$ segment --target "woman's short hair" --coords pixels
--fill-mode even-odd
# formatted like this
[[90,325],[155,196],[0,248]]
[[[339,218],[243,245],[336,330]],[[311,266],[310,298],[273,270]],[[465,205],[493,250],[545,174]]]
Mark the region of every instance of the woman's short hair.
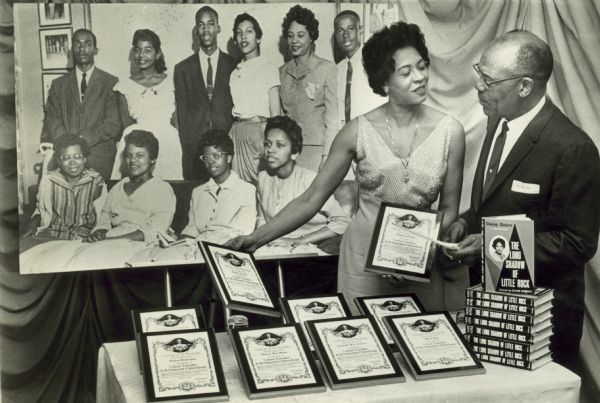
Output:
[[294,5],[288,12],[284,18],[282,25],[282,30],[284,37],[287,37],[287,33],[292,23],[292,21],[305,26],[311,40],[316,41],[319,36],[319,28],[318,30],[319,23],[312,11],[299,5]]
[[263,32],[258,21],[254,17],[247,13],[243,13],[238,15],[235,19],[233,27],[233,38],[237,37],[236,36],[236,31],[238,27],[241,23],[245,21],[249,21],[253,26],[253,28],[256,34],[256,39],[261,39],[263,35]]
[[493,241],[493,246],[494,248],[497,247],[498,244],[500,244],[504,247],[506,247],[506,243],[503,238],[498,238]]
[[368,77],[369,84],[375,93],[383,96],[387,95],[383,89],[387,83],[391,74],[395,71],[395,62],[393,58],[394,53],[399,49],[413,47],[421,56],[428,66],[430,62],[424,36],[419,27],[415,24],[400,21],[393,24],[389,27],[385,27],[371,36],[364,45],[362,52],[364,69]]
[[218,129],[210,129],[202,135],[198,143],[198,156],[202,154],[204,147],[213,147],[218,148],[222,151],[232,156],[234,155],[234,145],[232,140],[226,132],[222,130]]
[[143,130],[133,130],[125,136],[125,145],[133,145],[137,147],[144,148],[148,150],[150,158],[153,160],[157,159],[159,151],[159,143],[155,136],[151,132]]
[[139,29],[135,31],[132,42],[132,46],[134,47],[141,41],[146,41],[151,43],[155,51],[160,54],[156,60],[154,66],[157,72],[161,73],[167,70],[165,62],[164,54],[161,49],[161,42],[159,37],[156,33],[151,30],[147,29]]
[[275,116],[267,119],[264,135],[266,140],[269,131],[273,129],[278,129],[286,133],[291,143],[291,150],[293,154],[298,154],[302,151],[303,139],[302,130],[295,120],[292,119],[287,116]]
[[57,158],[62,150],[66,150],[68,147],[77,145],[80,146],[82,155],[87,157],[90,153],[88,142],[83,138],[77,135],[69,134],[60,136],[54,143],[55,156],[56,154]]

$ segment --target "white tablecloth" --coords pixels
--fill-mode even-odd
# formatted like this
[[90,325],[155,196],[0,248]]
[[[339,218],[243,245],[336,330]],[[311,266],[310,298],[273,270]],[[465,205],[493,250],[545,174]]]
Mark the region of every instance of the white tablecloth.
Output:
[[[406,383],[365,387],[357,389],[350,389],[311,394],[275,398],[266,400],[281,402],[308,402],[312,403],[347,402],[445,402],[508,402],[512,403],[519,402],[570,402],[577,403],[579,398],[580,380],[578,376],[556,363],[550,363],[534,371],[521,370],[493,364],[483,363],[488,373],[481,375],[449,378],[415,382],[405,364],[400,362],[406,377]],[[129,403],[146,402],[142,377],[139,372],[137,352],[134,341],[104,344],[99,350],[97,380],[96,403]],[[228,390],[231,402],[247,401],[241,377],[230,341],[225,333],[218,333],[217,338]]]

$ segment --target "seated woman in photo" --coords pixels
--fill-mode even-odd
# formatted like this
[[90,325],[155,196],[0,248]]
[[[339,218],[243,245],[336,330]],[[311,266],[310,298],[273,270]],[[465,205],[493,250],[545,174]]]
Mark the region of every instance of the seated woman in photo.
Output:
[[124,157],[128,171],[128,176],[115,185],[109,192],[97,225],[90,235],[81,241],[58,241],[45,243],[29,250],[21,255],[21,273],[86,270],[125,267],[129,258],[152,243],[157,243],[158,234],[167,232],[175,212],[176,200],[171,185],[153,176],[153,171],[158,155],[159,145],[157,140],[151,132],[135,130],[126,136],[126,143]]
[[20,242],[21,252],[39,243],[60,239],[65,240],[82,239],[88,236],[96,224],[97,218],[95,206],[105,194],[105,187],[104,180],[98,172],[86,166],[89,153],[89,148],[86,140],[76,135],[64,135],[57,139],[54,144],[55,151],[54,156],[57,168],[46,172],[41,178],[38,190],[36,207],[31,219],[23,235],[25,239]]
[[[259,172],[258,181],[259,217],[258,226],[265,224],[283,209],[286,205],[304,192],[310,185],[316,176],[315,172],[296,164],[296,160],[302,149],[303,138],[300,126],[292,119],[286,116],[277,116],[267,120],[265,131],[264,153],[267,170]],[[351,217],[351,208],[344,208],[331,196],[315,216],[299,228],[289,234],[283,241],[289,241],[293,246],[310,243],[315,244],[338,235],[343,234]]]
[[203,135],[199,149],[202,154],[198,157],[203,161],[211,177],[207,182],[195,188],[192,193],[188,217],[188,223],[181,233],[181,237],[207,240],[218,243],[223,242],[237,235],[248,234],[253,231],[256,223],[256,187],[240,179],[237,172],[231,170],[231,163],[234,156],[234,148],[233,141],[222,130],[212,129]]

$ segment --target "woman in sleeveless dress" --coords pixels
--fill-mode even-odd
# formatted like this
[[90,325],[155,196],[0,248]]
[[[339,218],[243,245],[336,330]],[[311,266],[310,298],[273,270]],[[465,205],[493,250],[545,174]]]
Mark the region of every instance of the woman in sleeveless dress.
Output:
[[343,236],[338,267],[338,290],[350,299],[357,296],[404,292],[409,288],[423,299],[426,307],[435,307],[443,300],[441,275],[434,272],[431,284],[417,284],[364,271],[370,240],[379,208],[382,201],[427,209],[439,198],[438,210],[444,211],[443,229],[457,217],[461,191],[465,141],[463,126],[452,117],[423,104],[426,98],[429,74],[429,58],[423,35],[417,25],[399,22],[376,33],[368,40],[363,49],[363,63],[374,93],[389,97],[388,102],[372,111],[349,122],[336,137],[324,166],[306,192],[292,202],[267,224],[249,235],[229,241],[229,246],[251,250],[287,233],[314,215],[343,179],[352,161],[357,162],[356,179],[359,190],[359,209]]
[[156,164],[154,175],[165,180],[183,180],[182,167],[182,152],[177,128],[173,125],[175,104],[174,87],[172,79],[165,73],[166,69],[164,56],[161,49],[161,41],[157,34],[147,29],[140,29],[134,33],[131,56],[136,70],[129,79],[121,80],[115,85],[114,90],[120,94],[120,104],[126,127],[121,140],[118,145],[117,154],[113,168],[111,179],[120,179],[126,176],[126,169],[122,155],[125,145],[125,136],[133,130],[146,130],[152,132],[159,141],[161,155]]

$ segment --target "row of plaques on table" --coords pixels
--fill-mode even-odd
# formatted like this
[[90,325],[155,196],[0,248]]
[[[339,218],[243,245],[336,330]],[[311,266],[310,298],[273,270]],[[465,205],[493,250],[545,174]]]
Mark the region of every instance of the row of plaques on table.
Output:
[[[332,390],[380,384],[405,382],[405,377],[392,351],[395,345],[401,353],[415,379],[420,380],[485,373],[484,368],[447,312],[426,312],[414,294],[360,297],[355,300],[363,315],[353,317],[342,294],[308,298],[280,298],[280,306],[287,324],[262,327],[229,329],[229,334],[249,399],[326,391],[321,367]],[[148,401],[152,402],[176,400],[213,401],[227,400],[227,390],[213,328],[203,329],[204,323],[201,307],[180,307],[152,310],[133,310],[133,316],[137,334],[138,349]],[[317,365],[315,355],[321,365]]]

